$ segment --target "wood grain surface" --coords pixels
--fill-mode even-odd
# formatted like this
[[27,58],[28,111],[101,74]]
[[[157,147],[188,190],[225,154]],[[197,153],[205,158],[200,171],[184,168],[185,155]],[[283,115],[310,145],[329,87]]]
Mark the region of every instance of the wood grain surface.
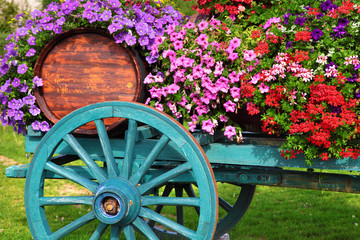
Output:
[[[84,106],[98,102],[113,101],[138,101],[141,90],[141,73],[139,64],[134,54],[130,50],[115,43],[111,36],[103,32],[92,29],[77,29],[65,33],[54,39],[43,49],[35,66],[34,74],[43,79],[43,86],[34,92],[40,107],[48,119],[54,123],[73,111]],[[82,128],[78,133],[94,133],[94,125],[91,124]],[[107,127],[112,128],[121,123],[121,119],[106,120]]]

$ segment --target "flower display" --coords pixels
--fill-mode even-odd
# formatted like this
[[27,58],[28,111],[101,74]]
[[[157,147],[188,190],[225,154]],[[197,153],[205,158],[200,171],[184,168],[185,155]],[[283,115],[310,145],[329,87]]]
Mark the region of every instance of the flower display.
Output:
[[[242,100],[239,93],[242,91],[240,81],[246,71],[238,72],[241,62],[239,56],[241,52],[241,39],[231,35],[231,30],[218,20],[212,18],[209,22],[203,21],[196,25],[190,21],[179,29],[172,25],[167,29],[165,37],[158,37],[151,53],[153,55],[159,55],[158,67],[146,77],[144,83],[149,86],[150,97],[147,102],[158,109],[169,113],[178,118],[183,118],[189,127],[190,131],[194,131],[197,126],[208,133],[213,134],[218,125],[232,121],[227,116],[227,112],[235,112]],[[235,127],[228,125],[225,129],[225,135],[232,140],[237,134]],[[249,52],[249,59],[252,52]]]
[[15,17],[19,25],[16,31],[8,36],[5,47],[6,53],[0,57],[0,118],[2,125],[11,125],[19,133],[24,133],[27,125],[31,124],[34,130],[49,131],[50,125],[38,107],[33,94],[33,88],[42,86],[42,79],[37,76],[33,76],[34,65],[42,49],[51,39],[65,31],[80,27],[102,28],[108,31],[114,38],[114,42],[139,49],[149,63],[155,63],[157,56],[148,56],[156,37],[163,35],[168,25],[179,25],[183,20],[183,16],[171,6],[165,6],[158,2],[150,1],[110,0],[88,1],[66,0],[60,4],[53,2],[42,11],[35,10],[29,14],[22,14]]
[[[151,96],[148,103],[183,120],[192,132],[197,126],[212,135],[216,129],[222,129],[228,139],[241,139],[241,130],[237,122],[230,117],[230,113],[236,113],[240,109],[246,109],[249,114],[261,117],[263,131],[269,134],[286,136],[287,140],[281,147],[281,155],[289,160],[302,152],[309,165],[316,158],[323,160],[331,158],[360,157],[359,143],[360,124],[359,113],[360,83],[359,40],[360,42],[359,7],[350,0],[338,1],[314,1],[303,0],[295,2],[279,1],[260,16],[252,15],[239,22],[220,22],[214,18],[208,22],[202,21],[196,25],[189,23],[181,28],[168,29],[165,36],[157,40],[151,54],[160,54],[159,62],[154,70],[146,79]],[[255,11],[249,7],[248,12]]]

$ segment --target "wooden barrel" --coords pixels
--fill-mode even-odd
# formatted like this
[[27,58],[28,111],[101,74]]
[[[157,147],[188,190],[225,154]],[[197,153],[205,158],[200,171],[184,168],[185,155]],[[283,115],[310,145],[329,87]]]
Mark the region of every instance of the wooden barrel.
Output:
[[[116,43],[111,35],[99,29],[80,28],[82,29],[74,29],[63,33],[56,37],[45,46],[39,56],[34,68],[34,76],[39,76],[43,81],[43,86],[35,89],[34,94],[41,109],[45,115],[51,122],[55,123],[63,117],[73,111],[84,106],[95,103],[109,101],[135,101],[139,102],[143,101],[143,80],[146,74],[144,63],[135,52]],[[116,118],[110,119],[105,122],[108,131],[115,129],[124,121],[123,119]],[[76,130],[76,133],[83,134],[92,134],[96,133],[95,124],[89,124]]]

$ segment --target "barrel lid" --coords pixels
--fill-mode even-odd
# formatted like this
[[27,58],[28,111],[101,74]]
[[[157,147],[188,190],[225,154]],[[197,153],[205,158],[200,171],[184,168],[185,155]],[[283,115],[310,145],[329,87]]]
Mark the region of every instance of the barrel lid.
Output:
[[[142,61],[138,59],[131,49],[123,47],[115,42],[112,36],[103,30],[90,28],[79,28],[64,32],[53,39],[43,48],[35,65],[34,70],[34,75],[43,79],[43,86],[35,89],[34,92],[37,102],[47,118],[53,123],[55,123],[68,114],[73,111],[84,106],[95,103],[109,101],[138,101],[140,97],[144,72],[144,67]],[[96,134],[96,126],[92,123],[76,130],[76,133],[85,134]],[[124,119],[115,118],[106,120],[105,124],[109,132],[122,123]]]

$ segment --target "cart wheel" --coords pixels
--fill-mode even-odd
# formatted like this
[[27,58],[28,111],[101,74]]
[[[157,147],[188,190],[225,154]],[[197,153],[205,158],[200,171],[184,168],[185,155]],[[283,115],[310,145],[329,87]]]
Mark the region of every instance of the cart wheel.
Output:
[[[232,198],[229,200],[225,198],[220,197],[221,193],[221,188],[217,188],[219,189],[219,218],[222,217],[218,222],[214,238],[215,239],[219,238],[232,229],[241,219],[244,215],[250,205],[255,192],[256,186],[254,185],[238,185],[235,190],[239,191],[238,195],[234,193],[235,202]],[[198,194],[197,187],[190,183],[168,183],[164,189],[162,195],[163,197],[167,197],[173,195],[180,197],[185,194],[189,197],[196,197]],[[160,235],[167,239],[181,239],[175,232],[167,231],[156,227],[154,222],[150,221],[149,225],[154,228],[158,235]],[[185,206],[177,206],[176,213],[177,222],[181,224],[184,220],[184,214],[187,212],[182,208]],[[156,213],[161,213],[164,207],[163,205],[157,205],[155,209]],[[200,214],[200,210],[198,207],[194,207],[194,211]],[[229,185],[235,186],[232,184],[225,183]]]
[[228,200],[221,197],[219,192],[219,216],[223,215],[223,217],[218,221],[216,230],[214,238],[216,239],[222,236],[226,233],[230,231],[241,219],[244,215],[250,205],[254,195],[256,187],[256,185],[240,185],[235,187],[238,189],[241,188],[236,200],[234,204],[228,202]]
[[[126,239],[136,239],[134,230],[137,230],[149,239],[159,239],[149,225],[152,221],[164,229],[168,229],[189,239],[212,239],[216,227],[218,202],[215,180],[210,164],[201,148],[193,137],[175,120],[156,110],[143,104],[123,102],[109,102],[90,105],[80,109],[63,118],[45,135],[40,143],[32,161],[27,176],[25,190],[25,198],[26,212],[29,226],[34,239],[59,239],[73,232],[84,225],[93,226],[93,222],[99,222],[89,234],[89,239],[99,239],[110,225],[111,230],[109,234],[111,239],[119,239],[120,233],[124,233]],[[72,134],[76,128],[94,120],[103,151],[106,168],[101,168],[90,153],[82,146]],[[118,166],[114,156],[115,147],[111,146],[106,130],[104,118],[119,117],[128,119],[128,128],[125,149],[120,149],[125,152],[123,164]],[[133,161],[134,150],[136,146],[137,123],[143,123],[157,129],[162,135],[149,154],[135,171]],[[199,197],[160,197],[152,194],[160,187],[184,173],[191,177],[198,187]],[[91,193],[84,196],[48,196],[44,194],[45,174],[55,174],[80,185]],[[82,175],[72,171],[51,161],[56,150],[63,141],[77,153],[79,157],[89,169],[92,176]],[[89,212],[57,229],[50,226],[48,206],[88,205]],[[178,147],[185,159],[175,167],[162,170],[160,174],[146,181],[142,178],[149,172],[157,157],[170,142],[172,147]],[[150,208],[159,204],[169,206],[190,206],[200,208],[200,213],[195,222],[195,226],[189,226],[178,223],[169,216],[157,213]]]

